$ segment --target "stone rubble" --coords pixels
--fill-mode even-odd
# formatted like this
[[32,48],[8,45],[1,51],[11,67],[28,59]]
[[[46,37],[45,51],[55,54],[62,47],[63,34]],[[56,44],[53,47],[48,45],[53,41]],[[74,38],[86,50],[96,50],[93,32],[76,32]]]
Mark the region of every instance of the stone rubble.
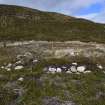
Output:
[[[72,65],[71,63],[69,67],[64,66],[58,67],[60,66],[56,67],[55,65],[55,67],[50,65],[49,67],[45,68],[44,67],[44,71],[46,69],[47,73],[53,73],[51,74],[58,73],[63,73],[64,72],[69,74],[73,73],[78,74],[84,73],[82,74],[87,74],[92,72],[92,70],[90,70],[89,71],[88,66],[84,65],[80,65],[77,63],[74,64],[73,62]],[[100,65],[97,67],[97,65],[95,66],[100,70],[104,69],[103,68],[103,67],[104,66]],[[104,72],[104,71],[103,70],[103,72]]]
[[6,70],[7,71],[16,70],[20,70],[25,68],[29,66],[29,67],[32,66],[30,67],[34,66],[35,66],[35,65],[38,61],[38,59],[34,58],[32,54],[33,53],[27,52],[25,54],[21,55],[17,55],[16,57],[16,61],[15,62],[6,64],[1,66],[0,69]]
[[[91,73],[93,69],[92,70],[92,65],[90,66],[91,65],[79,64],[76,62],[71,62],[70,64],[66,65],[57,65],[59,66],[55,65],[57,66],[53,65],[50,65],[46,67],[43,68],[43,71],[47,73],[51,73],[53,74],[58,73],[62,73],[62,72],[70,74],[73,73],[78,74],[85,73],[83,74]],[[19,55],[16,56],[16,61],[12,63],[9,63],[5,65],[3,65],[0,67],[1,71],[2,69],[7,71],[16,70],[20,70],[24,69],[28,67],[29,68],[35,67],[39,61],[39,60],[35,58],[31,52],[26,52],[26,53]],[[100,64],[97,64],[95,65],[97,69],[102,70],[105,68]]]

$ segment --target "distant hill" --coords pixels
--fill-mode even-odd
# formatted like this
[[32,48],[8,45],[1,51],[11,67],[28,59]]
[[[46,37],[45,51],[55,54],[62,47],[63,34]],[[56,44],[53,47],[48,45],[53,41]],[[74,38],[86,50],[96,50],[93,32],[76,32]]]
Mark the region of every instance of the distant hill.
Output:
[[11,5],[0,5],[0,40],[42,40],[55,41],[59,41],[78,40],[83,41],[90,42],[88,41],[99,42],[105,42],[105,25],[103,24],[95,23],[91,21],[83,19],[75,18],[76,17],[67,16],[62,14],[51,12],[45,12],[34,9],[23,7]]

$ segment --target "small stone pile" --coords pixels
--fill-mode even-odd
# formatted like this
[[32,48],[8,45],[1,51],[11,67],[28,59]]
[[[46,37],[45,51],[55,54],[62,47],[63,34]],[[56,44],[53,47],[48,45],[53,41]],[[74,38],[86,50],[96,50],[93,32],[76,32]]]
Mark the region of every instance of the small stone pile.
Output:
[[6,65],[1,66],[1,69],[8,71],[15,70],[20,70],[26,68],[31,67],[31,68],[37,64],[38,60],[34,58],[33,54],[29,52],[24,53],[26,54],[21,55],[17,55],[16,60],[14,63],[9,63]]
[[[79,74],[84,73],[85,74],[93,72],[92,71],[91,69],[90,71],[86,65],[77,65],[79,64],[75,62],[71,64],[66,66],[62,65],[64,66],[49,66],[45,68],[44,67],[44,71],[46,71],[48,73],[53,73],[51,74],[60,73],[64,73],[62,72],[68,73],[72,73]],[[98,64],[96,64],[97,69],[102,70],[103,70],[103,66]]]

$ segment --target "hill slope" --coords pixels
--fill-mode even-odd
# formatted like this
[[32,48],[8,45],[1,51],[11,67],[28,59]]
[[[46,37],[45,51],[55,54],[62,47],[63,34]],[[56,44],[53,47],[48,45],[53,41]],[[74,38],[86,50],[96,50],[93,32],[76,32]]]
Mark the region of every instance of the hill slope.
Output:
[[105,40],[105,25],[103,24],[94,23],[90,21],[82,19],[79,19],[61,14],[56,13],[44,12],[37,10],[24,7],[15,6],[11,5],[0,5],[0,40],[32,40],[32,39],[36,40],[61,41],[74,40],[87,41],[104,42]]

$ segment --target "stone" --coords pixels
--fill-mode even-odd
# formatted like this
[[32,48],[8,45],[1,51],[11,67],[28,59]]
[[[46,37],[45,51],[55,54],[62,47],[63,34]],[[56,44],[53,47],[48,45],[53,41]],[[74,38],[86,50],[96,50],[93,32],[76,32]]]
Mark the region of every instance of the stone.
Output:
[[103,66],[99,64],[97,64],[97,66],[99,69],[103,69]]
[[9,68],[7,68],[7,71],[11,71],[11,69]]
[[21,62],[20,60],[16,62],[15,65],[17,65],[22,64],[22,60]]
[[2,66],[1,65],[1,69],[4,69],[6,67]]
[[10,62],[7,66],[7,68],[11,68],[12,66],[12,64]]
[[19,81],[23,81],[24,79],[25,78],[21,77],[17,80]]
[[88,70],[89,71],[84,71],[85,74],[90,73],[92,72]]
[[31,62],[36,63],[39,61],[36,59],[35,59]]
[[55,73],[56,72],[56,68],[50,67],[49,66],[48,71],[51,73]]
[[69,71],[66,71],[66,73],[71,74],[73,72]]
[[62,71],[62,69],[60,68],[58,68],[57,67],[56,72],[61,73]]
[[70,66],[71,72],[77,72],[77,70],[75,66],[71,66],[71,68]]
[[85,66],[79,66],[78,68],[77,66],[77,71],[80,72],[84,72],[86,68]]
[[22,66],[17,66],[13,69],[18,70],[25,68]]
[[71,64],[75,66],[79,65],[75,62],[73,63]]

